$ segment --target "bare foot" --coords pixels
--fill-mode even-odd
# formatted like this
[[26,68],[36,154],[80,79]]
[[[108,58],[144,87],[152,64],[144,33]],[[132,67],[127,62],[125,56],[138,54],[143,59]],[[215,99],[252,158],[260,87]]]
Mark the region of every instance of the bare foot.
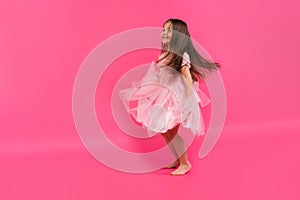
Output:
[[167,169],[175,168],[180,164],[179,160],[177,160],[172,163],[162,168]]
[[176,170],[171,173],[171,175],[183,175],[189,172],[192,167],[192,165],[190,164],[181,164]]

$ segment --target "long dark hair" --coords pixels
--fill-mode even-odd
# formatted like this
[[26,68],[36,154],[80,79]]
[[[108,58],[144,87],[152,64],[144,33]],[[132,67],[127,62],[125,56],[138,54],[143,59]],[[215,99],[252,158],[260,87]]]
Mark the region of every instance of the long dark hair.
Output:
[[206,78],[206,75],[211,71],[216,70],[221,67],[221,64],[217,62],[212,62],[204,58],[198,53],[193,44],[191,40],[187,25],[185,22],[179,19],[174,19],[170,18],[164,24],[164,26],[167,22],[171,22],[172,26],[172,35],[171,40],[169,46],[167,46],[162,43],[161,53],[167,53],[163,57],[158,60],[157,63],[164,59],[168,57],[169,61],[167,65],[172,67],[176,69],[176,70],[180,72],[182,67],[181,64],[182,64],[183,56],[184,52],[187,52],[190,58],[191,65],[190,69],[193,81],[201,81]]

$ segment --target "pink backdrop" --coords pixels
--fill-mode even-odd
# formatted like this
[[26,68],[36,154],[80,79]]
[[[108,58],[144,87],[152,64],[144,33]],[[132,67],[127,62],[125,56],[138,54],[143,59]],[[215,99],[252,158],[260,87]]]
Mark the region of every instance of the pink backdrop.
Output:
[[[300,71],[298,58],[300,38],[299,19],[299,2],[295,0],[241,1],[161,1],[155,0],[147,2],[134,0],[129,3],[125,1],[89,1],[81,2],[60,0],[46,1],[0,1],[0,168],[0,199],[151,199],[159,197],[167,199],[277,199],[299,199],[300,172],[299,146],[300,138],[300,82],[299,75]],[[167,169],[145,174],[127,174],[108,168],[93,158],[81,143],[74,125],[72,113],[72,90],[77,71],[84,59],[95,46],[112,35],[133,28],[152,26],[160,27],[164,21],[170,17],[182,19],[188,23],[191,36],[201,44],[215,60],[220,62],[223,67],[221,71],[227,93],[227,111],[226,122],[221,136],[217,144],[209,156],[201,160],[196,156],[203,139],[196,139],[189,150],[189,155],[193,165],[192,171],[184,177],[171,177]],[[125,68],[144,63],[145,58],[151,60],[156,54],[151,52],[145,56],[129,55],[123,62]],[[133,144],[124,139],[115,142],[121,147],[131,149]],[[96,99],[108,98],[107,93],[99,94]],[[104,83],[110,86],[116,82],[108,80]],[[98,115],[102,118],[104,114],[98,107]],[[106,125],[114,122],[108,119]]]

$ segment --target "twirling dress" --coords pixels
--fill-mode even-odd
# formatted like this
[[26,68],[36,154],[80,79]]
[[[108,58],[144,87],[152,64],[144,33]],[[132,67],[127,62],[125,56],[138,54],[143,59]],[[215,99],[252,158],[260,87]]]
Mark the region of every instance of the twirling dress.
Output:
[[[205,134],[205,127],[201,111],[200,112],[199,104],[203,107],[210,103],[209,97],[204,94],[199,88],[198,82],[195,81],[192,87],[187,81],[184,76],[173,68],[164,65],[166,58],[159,63],[152,62],[144,77],[140,81],[134,82],[131,88],[124,89],[119,91],[119,95],[126,109],[136,122],[140,123],[141,127],[147,128],[149,138],[159,133],[163,133],[179,124],[180,124],[189,129],[198,136]],[[183,55],[182,65],[186,65],[191,68],[189,56],[186,52]]]

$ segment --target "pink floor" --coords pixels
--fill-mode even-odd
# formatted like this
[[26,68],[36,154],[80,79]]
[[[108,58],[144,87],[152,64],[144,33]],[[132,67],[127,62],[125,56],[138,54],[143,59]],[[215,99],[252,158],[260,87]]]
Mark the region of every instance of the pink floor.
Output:
[[259,124],[252,128],[239,129],[226,126],[219,141],[213,150],[208,156],[201,160],[197,158],[198,148],[202,142],[200,138],[195,140],[188,152],[193,165],[192,169],[186,176],[176,177],[169,175],[172,170],[164,169],[144,174],[128,174],[108,168],[95,159],[84,149],[75,132],[69,133],[75,136],[67,140],[60,139],[43,141],[9,142],[1,146],[1,196],[5,199],[101,199],[205,199],[213,200],[224,199],[241,199],[245,200],[262,199],[280,199],[297,200],[300,196],[299,186],[300,182],[300,175],[299,171],[300,165],[300,146],[299,125],[293,123],[291,128],[284,128],[286,124],[276,124],[259,128]]

